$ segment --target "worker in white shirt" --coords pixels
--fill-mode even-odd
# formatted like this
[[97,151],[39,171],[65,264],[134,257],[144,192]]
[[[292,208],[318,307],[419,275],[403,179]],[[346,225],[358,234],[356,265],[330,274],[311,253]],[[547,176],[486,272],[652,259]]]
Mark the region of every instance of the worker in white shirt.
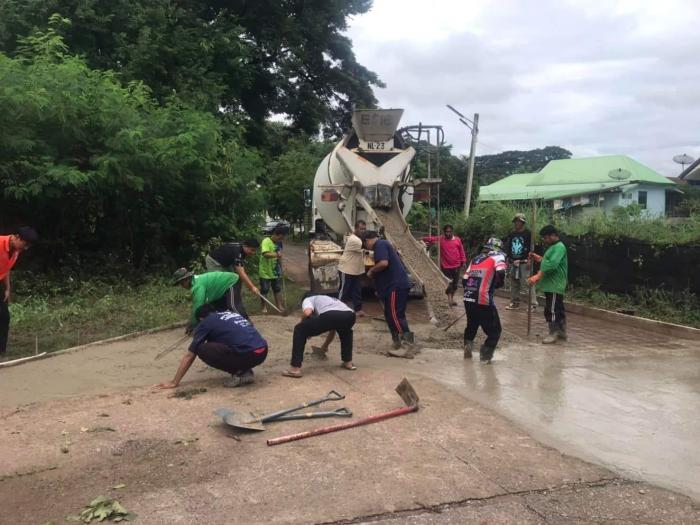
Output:
[[353,233],[347,238],[342,256],[341,257],[338,266],[340,277],[340,282],[339,299],[344,302],[350,302],[357,316],[362,317],[366,314],[362,310],[362,298],[361,279],[365,272],[364,256],[363,252],[362,239],[366,230],[366,223],[362,220],[358,220],[355,224]]
[[340,300],[324,295],[314,295],[306,298],[302,303],[302,321],[295,326],[293,336],[292,357],[289,369],[282,373],[285,377],[299,378],[303,376],[301,370],[306,342],[309,338],[329,332],[323,347],[327,348],[337,331],[340,340],[342,367],[347,370],[357,370],[352,361],[353,345],[353,328],[356,318],[355,312]]

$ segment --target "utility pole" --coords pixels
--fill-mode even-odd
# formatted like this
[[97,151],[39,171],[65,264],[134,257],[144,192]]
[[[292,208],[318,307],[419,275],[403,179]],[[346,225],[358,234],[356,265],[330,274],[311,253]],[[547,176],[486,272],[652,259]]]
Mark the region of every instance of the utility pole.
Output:
[[467,181],[465,191],[464,212],[465,216],[469,217],[473,181],[475,158],[475,154],[478,131],[479,114],[475,113],[472,121],[466,117],[449,104],[446,106],[460,117],[459,121],[471,130],[471,141],[469,162],[468,166]]

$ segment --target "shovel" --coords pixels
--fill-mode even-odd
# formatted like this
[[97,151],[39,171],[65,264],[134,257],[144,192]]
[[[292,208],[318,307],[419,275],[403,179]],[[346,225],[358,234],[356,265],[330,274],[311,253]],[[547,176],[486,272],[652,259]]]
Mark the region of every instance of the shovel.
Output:
[[404,402],[406,406],[382,413],[370,416],[346,423],[330,426],[318,428],[314,430],[280,437],[267,440],[267,445],[272,446],[302,439],[356,427],[373,423],[387,419],[418,411],[419,407],[418,405],[419,399],[417,393],[405,377],[395,389]]
[[[290,419],[305,419],[310,417],[304,414],[298,414],[297,417],[290,417],[286,415],[301,410],[308,407],[318,405],[328,401],[342,400],[346,397],[336,391],[332,390],[323,398],[303,403],[293,407],[277,411],[266,415],[256,416],[252,413],[245,413],[235,412],[229,409],[220,408],[215,411],[215,414],[222,418],[225,423],[230,426],[241,429],[257,431],[261,431],[265,430],[264,423],[276,420],[286,416]],[[336,411],[331,415],[349,417],[346,413],[341,414]],[[330,417],[328,416],[317,416],[320,417]],[[351,416],[353,414],[348,410]]]

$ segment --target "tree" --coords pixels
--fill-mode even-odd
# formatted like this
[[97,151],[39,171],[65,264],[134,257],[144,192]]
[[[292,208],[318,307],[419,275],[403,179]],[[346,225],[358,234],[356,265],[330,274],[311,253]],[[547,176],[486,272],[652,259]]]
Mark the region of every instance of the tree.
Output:
[[68,54],[57,29],[67,21],[53,16],[51,28],[17,41],[18,56],[13,59],[0,53],[0,114],[4,115],[0,133],[0,180],[3,229],[25,222],[35,224],[45,240],[38,247],[46,267],[69,265],[92,267],[126,263],[138,268],[173,262],[186,262],[197,252],[198,244],[212,237],[231,235],[255,225],[264,205],[254,182],[263,176],[263,158],[234,137],[223,139],[220,122],[210,113],[199,111],[175,99],[160,106],[143,83],[134,81],[123,87],[113,73],[89,69],[84,60]]
[[480,185],[487,185],[497,181],[509,175],[517,173],[529,173],[539,171],[551,160],[566,159],[571,158],[571,152],[558,146],[548,146],[544,148],[524,151],[507,151],[492,155],[475,156],[475,175]]
[[135,0],[6,0],[0,4],[0,51],[10,54],[17,52],[19,39],[28,35],[36,28],[45,29],[50,15],[57,12],[73,22],[60,32],[71,51],[85,57],[90,68],[114,71],[122,82],[141,81],[149,87],[158,102],[165,103],[174,95],[197,108],[218,114],[222,111],[244,114],[239,122],[247,126],[249,142],[256,145],[264,141],[263,128],[265,119],[272,114],[287,114],[295,131],[315,135],[322,126],[327,136],[338,136],[348,127],[352,106],[373,107],[376,103],[371,86],[383,86],[376,74],[356,62],[350,40],[344,35],[349,17],[366,12],[371,6],[371,0],[153,0],[146,2]]
[[304,188],[312,188],[314,176],[320,163],[333,147],[331,143],[314,142],[307,139],[298,139],[289,143],[287,150],[269,165],[268,173],[265,186],[267,190],[268,211],[271,215],[285,219],[291,222],[297,222],[303,220],[305,210],[304,205],[303,192]]

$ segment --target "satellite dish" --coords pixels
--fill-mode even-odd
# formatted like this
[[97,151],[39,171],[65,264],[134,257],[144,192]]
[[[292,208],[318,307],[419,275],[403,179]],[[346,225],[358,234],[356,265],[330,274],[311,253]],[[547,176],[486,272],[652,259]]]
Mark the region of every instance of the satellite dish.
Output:
[[612,179],[617,180],[625,180],[631,177],[631,172],[625,169],[618,168],[612,170],[608,172],[608,176]]
[[685,165],[689,165],[693,163],[695,160],[694,158],[686,154],[680,154],[682,155],[677,155],[673,157],[673,161],[679,164],[681,164],[683,172],[685,169]]

